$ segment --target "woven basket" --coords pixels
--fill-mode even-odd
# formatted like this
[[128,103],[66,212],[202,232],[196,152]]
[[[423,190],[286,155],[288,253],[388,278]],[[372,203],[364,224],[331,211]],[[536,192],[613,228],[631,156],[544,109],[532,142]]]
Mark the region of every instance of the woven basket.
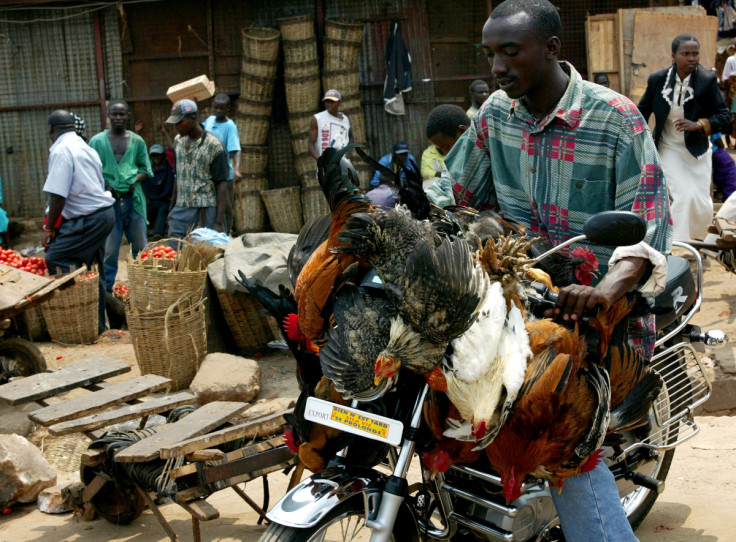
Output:
[[270,99],[265,101],[259,101],[240,98],[238,101],[237,108],[238,115],[243,115],[270,116],[272,111],[272,102]]
[[255,175],[244,175],[243,179],[240,184],[240,189],[236,188],[236,197],[234,203],[235,228],[239,234],[251,232],[260,232],[264,230],[265,222],[265,210],[260,193],[268,187],[268,179],[263,176]]
[[[129,282],[129,298],[128,305],[133,311],[142,312],[165,310],[177,302],[186,293],[197,293],[201,299],[207,273],[206,268],[192,271],[184,270],[175,270],[176,260],[157,259],[149,258],[145,260],[133,259],[131,254],[127,263]],[[166,244],[164,240],[147,245],[144,252],[158,245]],[[181,251],[188,242],[178,239],[177,252]]]
[[367,136],[364,113],[361,107],[356,109],[345,109],[342,111],[348,118],[350,122],[350,132],[354,141],[366,141]]
[[270,117],[259,115],[240,115],[234,119],[238,129],[241,146],[251,146],[264,145],[267,141],[270,124]]
[[364,190],[370,190],[370,181],[373,179],[374,171],[372,167],[362,162],[355,162],[354,165],[359,177],[360,183],[360,187]]
[[301,176],[306,174],[315,170],[316,166],[316,162],[313,156],[309,153],[306,153],[295,156],[294,161],[297,173]]
[[293,134],[298,134],[310,131],[311,118],[314,116],[314,112],[299,113],[290,111],[288,118],[290,132]]
[[292,70],[291,64],[301,64],[303,63],[318,64],[317,39],[313,36],[305,39],[295,40],[283,40],[283,44],[285,71]]
[[297,63],[284,64],[284,77],[290,79],[306,77],[313,77],[319,80],[320,69],[319,68],[319,63],[315,61],[311,61],[299,64]]
[[309,221],[310,219],[321,216],[330,212],[328,203],[320,186],[312,186],[307,188],[303,188],[301,193],[302,215],[305,223]]
[[41,306],[50,337],[54,341],[69,344],[89,344],[98,338],[98,320],[99,278],[95,277],[86,278],[86,271],[83,274],[75,278],[74,285],[58,291],[52,298]]
[[317,176],[317,172],[315,168],[315,170],[299,175],[300,186],[304,189],[312,187],[319,187],[319,180]]
[[302,15],[277,19],[281,30],[284,40],[299,40],[313,37],[315,34],[313,17],[309,14],[304,14]]
[[242,50],[244,58],[250,58],[274,63],[278,60],[280,32],[276,29],[265,27],[250,27],[242,29]]
[[344,18],[325,18],[325,37],[331,39],[358,43],[362,43],[363,29],[363,23],[358,21]]
[[45,338],[48,332],[45,320],[44,321],[42,310],[40,306],[34,306],[27,309],[18,316],[18,323],[20,330],[20,334],[32,341]]
[[275,337],[266,319],[262,306],[255,297],[244,292],[237,291],[232,295],[223,290],[216,290],[223,314],[237,345],[240,349],[249,350],[260,348]]
[[296,78],[285,77],[285,83],[287,106],[290,113],[302,113],[309,112],[313,113],[318,110],[318,106],[320,99],[320,83],[319,74]]
[[357,70],[339,70],[335,71],[323,71],[322,77],[323,87],[326,89],[338,89],[341,93],[346,95],[357,94],[359,91],[359,74]]
[[361,47],[361,43],[325,38],[323,42],[324,58],[324,64],[323,69],[326,71],[352,70],[357,70],[360,51]]
[[241,72],[248,75],[265,78],[272,78],[276,76],[278,61],[262,60],[249,57],[244,55],[241,64]]
[[155,374],[172,379],[172,391],[179,390],[188,387],[195,375],[201,361],[207,353],[207,345],[204,301],[200,291],[185,293],[167,309],[147,312],[126,307],[126,316],[139,368],[142,375]]
[[292,149],[294,156],[298,156],[303,154],[308,153],[309,136],[309,132],[303,132],[305,133],[293,134],[290,137],[291,141]]
[[273,89],[275,81],[275,77],[262,77],[246,74],[241,74],[240,79],[240,98],[260,102],[266,102],[271,100],[273,95]]
[[261,174],[266,171],[268,163],[268,146],[264,145],[258,146],[241,146],[241,171],[244,176],[250,174]]
[[300,190],[300,186],[292,186],[288,187],[262,191],[261,193],[271,224],[276,232],[298,234],[303,224],[301,212]]

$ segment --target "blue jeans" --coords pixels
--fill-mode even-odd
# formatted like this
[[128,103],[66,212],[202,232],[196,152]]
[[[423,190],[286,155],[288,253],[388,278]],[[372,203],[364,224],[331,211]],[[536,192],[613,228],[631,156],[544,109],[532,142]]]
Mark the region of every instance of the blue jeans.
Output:
[[551,488],[551,493],[561,524],[567,542],[630,542],[638,540],[633,533],[622,507],[614,477],[604,462],[599,462],[597,466],[590,472],[567,478],[560,494],[555,488]]
[[[190,231],[198,227],[202,227],[212,228],[216,219],[216,207],[183,207],[175,206],[168,215],[169,227],[169,237],[175,239],[184,239],[188,235]],[[176,242],[170,242],[169,244],[176,248]]]
[[147,215],[149,222],[152,226],[152,235],[159,235],[163,237],[166,235],[167,217],[170,205],[170,200],[149,200],[147,206]]
[[146,220],[133,209],[133,197],[126,197],[115,201],[113,208],[115,215],[115,226],[106,239],[104,261],[104,272],[107,291],[112,292],[118,267],[118,258],[123,232],[131,246],[134,259],[147,243]]

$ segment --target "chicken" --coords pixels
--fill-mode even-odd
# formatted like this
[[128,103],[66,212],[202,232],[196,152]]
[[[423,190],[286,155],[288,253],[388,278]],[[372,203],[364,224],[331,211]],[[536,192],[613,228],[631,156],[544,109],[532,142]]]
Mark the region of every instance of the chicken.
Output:
[[331,223],[328,238],[317,247],[307,260],[297,278],[294,295],[298,305],[298,326],[302,333],[311,341],[319,341],[326,328],[326,316],[323,311],[333,290],[336,279],[356,258],[351,254],[335,252],[342,242],[338,238],[348,220],[353,214],[367,211],[371,208],[370,202],[353,183],[347,174],[343,173],[340,167],[340,160],[344,154],[354,147],[350,145],[338,151],[333,148],[327,148],[318,161],[318,173],[320,185],[328,200],[331,213]]
[[260,301],[267,313],[276,319],[283,338],[296,360],[296,373],[300,390],[307,386],[313,388],[319,381],[322,375],[318,350],[306,337],[300,335],[296,324],[297,314],[297,304],[289,289],[280,284],[278,294],[256,282],[250,280],[239,270],[239,276],[235,279]]
[[322,243],[326,241],[329,235],[332,217],[329,213],[322,216],[313,218],[304,225],[299,234],[296,241],[289,254],[287,261],[287,266],[291,280],[292,286],[296,284],[298,277],[309,258],[312,254]]
[[450,422],[451,429],[446,436],[478,441],[478,449],[485,447],[493,440],[508,416],[524,379],[528,359],[531,355],[529,341],[521,311],[514,305],[507,311],[501,283],[497,281],[490,286],[487,297],[476,321],[467,332],[451,343],[452,356],[446,356],[443,368],[449,398],[458,410],[463,420],[473,425],[470,434],[461,434],[459,425]]
[[332,318],[333,324],[325,335],[326,346],[320,349],[320,360],[324,374],[333,381],[335,388],[347,398],[367,400],[383,394],[392,384],[391,379],[383,380],[378,386],[374,386],[374,369],[377,357],[388,343],[391,320],[397,313],[396,309],[388,300],[382,290],[358,287],[349,283],[338,288],[334,297]]

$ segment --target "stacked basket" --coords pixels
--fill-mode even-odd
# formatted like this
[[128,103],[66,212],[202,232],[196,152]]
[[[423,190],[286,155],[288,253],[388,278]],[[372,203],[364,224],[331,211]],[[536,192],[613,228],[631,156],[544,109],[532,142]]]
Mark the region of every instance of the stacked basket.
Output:
[[268,186],[266,174],[268,159],[267,140],[271,114],[273,90],[278,61],[280,32],[276,29],[264,27],[250,27],[242,30],[243,56],[241,74],[241,94],[238,103],[236,120],[241,142],[241,165],[242,181],[237,186],[236,200],[234,206],[235,226],[238,233],[263,231],[265,223],[265,212],[259,192]]
[[[195,246],[180,240],[176,259],[128,258],[129,296],[126,305],[126,316],[138,364],[141,374],[156,374],[173,379],[172,388],[176,390],[186,388],[194,377],[201,361],[207,353],[205,310],[202,295],[207,273],[208,256],[201,253]],[[140,254],[148,253],[155,245],[162,245],[164,240],[150,245]]]
[[49,335],[53,341],[68,344],[89,344],[98,338],[98,320],[99,278],[97,271],[86,273],[86,269],[80,274],[75,277],[73,285],[57,291],[53,297],[41,306],[42,313],[47,326]]

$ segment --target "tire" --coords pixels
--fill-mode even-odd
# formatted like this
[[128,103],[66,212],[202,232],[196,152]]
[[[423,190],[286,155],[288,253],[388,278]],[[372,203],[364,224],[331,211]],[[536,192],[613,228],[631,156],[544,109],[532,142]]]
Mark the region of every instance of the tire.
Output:
[[[352,536],[341,540],[368,540],[371,532],[363,523],[364,511],[363,498],[361,494],[357,494],[339,504],[331,511],[315,526],[303,529],[283,526],[275,523],[270,523],[258,542],[315,542],[324,540],[323,536],[328,532],[333,535],[329,537],[330,542],[341,539],[333,537],[341,531],[339,524],[345,527],[344,532]],[[410,542],[419,540],[416,524],[412,518],[408,521],[404,516],[410,516],[406,508],[402,507],[396,520],[391,537],[392,542]]]
[[[116,481],[107,481],[97,493],[92,497],[91,502],[99,516],[114,524],[123,525],[129,524],[141,515],[146,505],[145,501],[138,493],[133,486],[122,485]],[[96,476],[96,469],[81,466],[81,477],[84,484],[89,484]]]
[[[32,343],[25,339],[17,337],[8,337],[0,340],[0,383],[2,383],[3,375],[12,368],[14,372],[19,372],[21,376],[28,376],[46,371],[47,368],[45,360],[39,349]],[[16,374],[9,374],[9,376],[19,376]]]
[[[654,505],[659,495],[658,493],[640,486],[637,487],[621,499],[628,518],[633,530],[636,530],[644,520]],[[675,450],[673,449],[665,452],[656,460],[645,464],[644,466],[654,464],[654,470],[649,475],[664,483],[671,465]]]

